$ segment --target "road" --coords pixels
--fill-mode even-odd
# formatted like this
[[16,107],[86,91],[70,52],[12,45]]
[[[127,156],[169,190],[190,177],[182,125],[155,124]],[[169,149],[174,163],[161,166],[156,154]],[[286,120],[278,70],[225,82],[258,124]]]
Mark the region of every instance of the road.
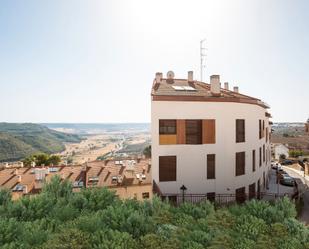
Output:
[[299,219],[304,222],[304,223],[309,224],[309,188],[308,184],[309,182],[307,178],[309,177],[307,176],[306,175],[306,180],[304,179],[303,172],[298,170],[292,169],[288,167],[283,167],[286,172],[292,177],[296,179],[296,180],[299,184],[299,192],[302,193],[304,204],[303,208],[302,213]]

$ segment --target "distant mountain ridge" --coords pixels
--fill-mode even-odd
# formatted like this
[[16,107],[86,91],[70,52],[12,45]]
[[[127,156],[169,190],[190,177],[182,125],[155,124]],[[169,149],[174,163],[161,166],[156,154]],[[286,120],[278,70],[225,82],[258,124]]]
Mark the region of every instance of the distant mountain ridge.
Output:
[[31,154],[39,152],[52,153],[63,151],[65,149],[64,142],[80,142],[81,138],[77,135],[72,134],[68,134],[52,130],[42,125],[30,123],[0,123],[0,162],[6,161],[10,161],[19,160]]

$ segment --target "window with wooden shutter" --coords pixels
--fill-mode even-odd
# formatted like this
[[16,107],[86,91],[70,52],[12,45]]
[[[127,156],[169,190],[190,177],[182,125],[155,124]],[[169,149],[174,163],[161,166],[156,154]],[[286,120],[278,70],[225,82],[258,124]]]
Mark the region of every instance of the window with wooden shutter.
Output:
[[266,131],[266,142],[268,142],[269,135],[268,128],[267,126]]
[[236,176],[244,175],[245,173],[245,152],[237,152],[236,155]]
[[207,179],[215,179],[215,154],[208,154],[207,157]]
[[263,138],[262,137],[262,122],[263,121],[259,120],[259,139]]
[[208,192],[207,195],[207,200],[211,201],[209,202],[214,202],[215,200],[216,195],[215,192]]
[[169,181],[176,181],[176,156],[159,156],[159,180],[160,182]]
[[262,149],[260,146],[259,151],[259,165],[261,168],[262,164]]
[[256,183],[253,183],[249,185],[249,199],[255,198],[256,196]]
[[186,120],[185,129],[186,127],[186,144],[202,144],[202,120]]
[[203,130],[202,128],[203,144],[215,144],[216,142],[216,137],[215,120],[213,119],[204,119],[202,122]]
[[245,120],[243,119],[236,119],[236,143],[245,142]]
[[256,169],[256,151],[254,150],[252,150],[252,171],[254,172]]
[[236,200],[238,203],[242,203],[246,200],[245,187],[241,187],[241,188],[236,189]]

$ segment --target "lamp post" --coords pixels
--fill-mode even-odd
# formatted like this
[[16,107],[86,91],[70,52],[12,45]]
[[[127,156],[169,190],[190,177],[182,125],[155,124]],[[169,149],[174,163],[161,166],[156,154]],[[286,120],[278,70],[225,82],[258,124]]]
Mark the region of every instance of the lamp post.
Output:
[[182,200],[184,204],[185,198],[185,192],[187,189],[183,184],[180,188],[180,189],[182,192]]

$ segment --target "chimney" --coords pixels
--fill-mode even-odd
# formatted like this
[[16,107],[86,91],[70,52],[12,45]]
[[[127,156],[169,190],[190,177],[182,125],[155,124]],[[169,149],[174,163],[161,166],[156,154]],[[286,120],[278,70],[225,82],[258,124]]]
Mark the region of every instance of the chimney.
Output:
[[18,177],[18,181],[20,184],[22,177],[21,175],[20,175],[16,176]]
[[234,86],[233,91],[237,93],[239,93],[239,87],[238,86]]
[[188,82],[193,82],[193,71],[188,71]]
[[224,88],[225,90],[229,90],[229,86],[228,82],[225,82],[224,84]]
[[211,94],[214,96],[220,96],[220,75],[211,75],[210,78],[210,86]]
[[156,83],[160,83],[161,81],[161,77],[162,79],[161,75],[160,71],[159,73],[158,71],[155,76]]

